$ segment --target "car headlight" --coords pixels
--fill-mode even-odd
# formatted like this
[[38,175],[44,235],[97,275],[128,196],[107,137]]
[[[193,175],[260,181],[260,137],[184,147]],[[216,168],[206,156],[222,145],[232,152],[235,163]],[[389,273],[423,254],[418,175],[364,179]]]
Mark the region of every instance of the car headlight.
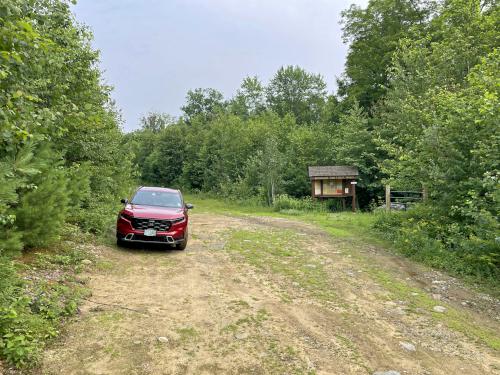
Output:
[[171,220],[172,224],[176,224],[184,222],[187,219],[184,216],[179,218],[173,219]]
[[124,213],[121,213],[119,216],[119,217],[129,221],[132,221],[132,216],[129,215]]

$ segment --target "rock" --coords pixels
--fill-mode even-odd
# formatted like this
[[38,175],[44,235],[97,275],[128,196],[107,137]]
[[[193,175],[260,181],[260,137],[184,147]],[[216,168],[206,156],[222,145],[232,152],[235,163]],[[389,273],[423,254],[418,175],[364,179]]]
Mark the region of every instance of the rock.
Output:
[[157,338],[158,342],[164,343],[168,343],[169,341],[170,340],[166,337],[159,337]]
[[438,305],[433,307],[433,311],[440,313],[444,313],[446,310],[446,308],[442,306],[441,306]]
[[398,307],[394,310],[394,314],[395,313],[399,315],[406,315],[406,311],[405,308],[399,307]]
[[394,370],[390,370],[388,371],[377,371],[372,374],[374,375],[401,375],[400,372]]
[[88,265],[92,264],[92,261],[88,259],[84,259],[80,262],[83,263],[81,264]]
[[436,300],[441,300],[442,297],[441,294],[432,294],[432,298]]
[[433,280],[432,283],[433,284],[435,285],[444,284],[446,283],[446,281],[438,280]]
[[416,351],[416,346],[408,342],[400,342],[400,346],[404,349],[408,351],[412,352]]
[[248,334],[244,332],[239,332],[241,333],[236,333],[234,337],[239,340],[243,340],[247,338],[248,336]]
[[141,341],[134,341],[134,343],[133,341],[134,345],[140,345],[141,343]]

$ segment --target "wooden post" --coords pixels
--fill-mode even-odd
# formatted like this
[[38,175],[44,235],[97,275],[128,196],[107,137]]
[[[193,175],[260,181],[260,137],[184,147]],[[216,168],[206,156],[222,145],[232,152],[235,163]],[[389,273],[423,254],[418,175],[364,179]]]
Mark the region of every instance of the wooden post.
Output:
[[357,182],[356,181],[352,181],[351,183],[352,191],[352,211],[355,212],[356,212],[356,186]]
[[390,190],[390,185],[386,185],[385,190],[385,195],[386,207],[386,211],[390,211],[391,207],[390,194],[391,188]]
[[427,202],[428,200],[428,190],[427,186],[423,186],[422,194],[422,198],[423,202]]
[[311,190],[312,200],[315,200],[316,199],[315,194],[315,180],[313,179],[311,179],[311,184],[312,192]]

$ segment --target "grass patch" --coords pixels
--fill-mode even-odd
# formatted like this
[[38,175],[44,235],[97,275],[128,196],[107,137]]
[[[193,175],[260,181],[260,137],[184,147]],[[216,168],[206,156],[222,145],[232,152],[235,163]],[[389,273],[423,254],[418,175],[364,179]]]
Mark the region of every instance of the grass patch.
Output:
[[336,299],[335,293],[322,264],[313,258],[306,252],[300,249],[299,236],[288,230],[272,231],[254,231],[240,230],[233,231],[225,247],[226,250],[243,258],[245,262],[259,269],[275,274],[281,275],[298,287],[304,290],[310,295],[318,299],[331,301]]
[[264,362],[267,372],[273,374],[284,374],[307,375],[315,375],[316,371],[313,369],[310,370],[295,348],[288,346],[285,347],[280,344],[278,340],[270,340],[267,344],[266,356]]
[[96,317],[97,321],[102,325],[111,325],[122,320],[124,318],[124,314],[122,312],[110,311],[108,312],[104,312],[100,314]]
[[221,329],[221,333],[234,333],[241,327],[261,327],[263,322],[269,319],[269,313],[263,308],[258,310],[256,314],[252,315],[248,315],[238,319],[233,323],[227,325]]
[[367,272],[388,291],[390,292],[395,300],[404,300],[409,302],[410,311],[415,311],[419,308],[429,312],[433,319],[443,323],[451,329],[460,333],[495,350],[500,350],[500,337],[499,333],[487,328],[482,327],[474,323],[472,317],[466,311],[460,311],[445,303],[439,301],[439,305],[446,307],[446,311],[442,313],[433,312],[433,307],[437,305],[436,301],[419,289],[410,286],[403,282],[396,280],[388,273],[382,270],[371,267],[367,267]]
[[237,312],[238,312],[244,309],[248,309],[250,306],[246,301],[240,300],[232,300],[229,305],[229,309],[234,311]]
[[176,328],[176,332],[179,336],[179,341],[184,344],[190,342],[194,341],[198,338],[199,334],[194,327],[182,327],[177,329]]

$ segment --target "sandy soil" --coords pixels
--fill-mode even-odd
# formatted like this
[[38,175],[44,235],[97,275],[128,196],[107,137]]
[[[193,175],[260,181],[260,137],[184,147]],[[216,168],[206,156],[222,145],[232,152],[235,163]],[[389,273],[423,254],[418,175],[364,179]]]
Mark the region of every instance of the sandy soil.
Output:
[[[80,316],[67,325],[60,341],[46,351],[40,374],[370,374],[392,370],[405,374],[500,374],[500,354],[480,340],[449,323],[445,314],[464,314],[475,326],[499,332],[499,308],[498,301],[470,290],[450,278],[389,254],[373,245],[364,244],[357,239],[335,239],[313,226],[283,219],[249,217],[241,218],[194,213],[191,218],[191,239],[186,251],[144,248],[121,249],[110,246],[99,246],[100,266],[91,268],[89,273],[92,295],[82,308]],[[257,266],[239,253],[230,249],[231,233],[242,230],[256,233],[238,244],[242,248],[270,233],[293,236],[293,244],[308,261],[302,266],[321,269],[321,280],[313,279],[307,284],[307,274],[292,277],[285,259],[269,265]],[[435,313],[412,303],[394,292],[393,283],[401,283],[415,295],[423,295],[448,309],[443,313]],[[324,293],[314,293],[316,283],[318,289],[328,287]],[[379,276],[378,269],[391,278]]]

